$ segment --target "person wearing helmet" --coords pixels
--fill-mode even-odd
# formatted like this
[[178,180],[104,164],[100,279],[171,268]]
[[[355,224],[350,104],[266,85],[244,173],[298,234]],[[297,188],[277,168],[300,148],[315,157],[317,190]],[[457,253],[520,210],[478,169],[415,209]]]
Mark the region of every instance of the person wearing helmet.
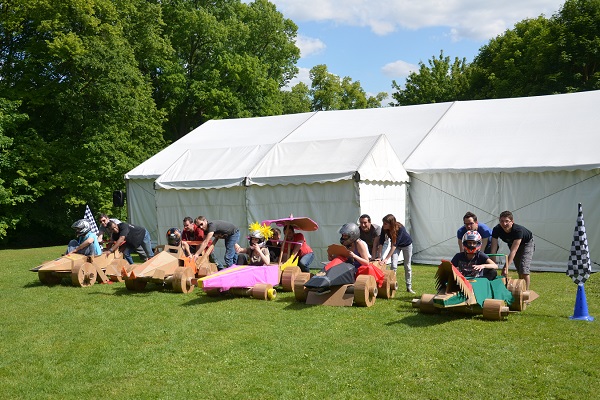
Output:
[[[405,280],[407,292],[412,294],[416,293],[412,290],[412,270],[411,266],[412,252],[412,239],[405,227],[401,223],[397,221],[394,215],[388,214],[382,220],[382,229],[376,253],[376,259],[380,259],[385,265],[391,258],[391,270],[396,271],[400,252],[403,252],[403,261],[405,273]],[[383,256],[384,245],[389,238],[390,242],[390,249],[384,259]]]
[[78,239],[74,239],[69,242],[66,254],[76,253],[88,256],[98,256],[102,254],[102,250],[98,241],[98,236],[92,232],[89,222],[84,219],[80,219],[73,223],[71,227],[75,232]]
[[464,251],[462,239],[467,230],[475,231],[479,232],[481,236],[482,240],[482,244],[483,252],[487,254],[491,254],[491,243],[492,229],[482,222],[478,222],[477,216],[473,212],[467,211],[463,218],[464,225],[457,230],[457,238],[459,249],[459,253]]
[[476,230],[468,230],[462,237],[464,251],[458,253],[452,258],[451,263],[466,277],[485,277],[491,280],[495,279],[497,266],[495,262],[491,259],[481,250],[482,244],[482,237]]
[[178,247],[181,243],[181,233],[179,229],[174,227],[168,230],[166,234],[167,242],[168,245]]
[[352,264],[357,268],[363,265],[370,265],[368,247],[365,241],[360,238],[360,229],[356,223],[346,223],[339,229],[340,237],[340,243],[350,250],[348,262]]
[[270,256],[268,248],[266,247],[267,241],[273,234],[269,225],[262,225],[256,222],[249,226],[249,230],[248,241],[249,247],[243,248],[236,243],[235,246],[236,253],[238,254],[238,265],[270,265]]

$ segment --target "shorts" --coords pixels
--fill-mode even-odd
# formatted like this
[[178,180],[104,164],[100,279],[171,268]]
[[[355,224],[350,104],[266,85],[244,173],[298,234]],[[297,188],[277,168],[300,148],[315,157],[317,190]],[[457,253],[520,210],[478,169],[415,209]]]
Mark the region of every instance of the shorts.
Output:
[[519,247],[515,255],[514,262],[516,269],[519,274],[528,275],[530,274],[530,267],[535,247],[534,241],[532,236],[532,239],[527,243]]

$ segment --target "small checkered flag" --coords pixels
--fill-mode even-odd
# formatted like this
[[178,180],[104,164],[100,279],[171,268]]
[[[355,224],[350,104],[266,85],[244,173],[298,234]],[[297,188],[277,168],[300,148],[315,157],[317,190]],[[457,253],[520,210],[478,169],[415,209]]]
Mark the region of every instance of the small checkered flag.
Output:
[[575,284],[583,284],[589,278],[592,271],[589,251],[583,216],[582,206],[580,202],[578,205],[578,213],[577,222],[574,233],[566,274],[571,277]]
[[86,205],[86,209],[84,215],[84,219],[90,224],[91,230],[94,234],[98,235],[99,230],[93,215],[88,205]]

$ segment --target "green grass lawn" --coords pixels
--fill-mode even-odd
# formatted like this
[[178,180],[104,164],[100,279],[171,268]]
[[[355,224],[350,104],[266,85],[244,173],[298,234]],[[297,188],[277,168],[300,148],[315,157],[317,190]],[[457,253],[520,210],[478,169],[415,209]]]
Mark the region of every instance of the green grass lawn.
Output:
[[[402,291],[392,300],[378,299],[371,308],[310,306],[295,302],[293,294],[280,292],[275,300],[268,302],[247,298],[210,298],[197,289],[188,295],[158,290],[151,283],[143,293],[127,292],[123,283],[77,288],[65,283],[51,287],[41,285],[30,268],[59,255],[63,247],[0,251],[0,300],[2,320],[0,324],[0,399],[105,399],[109,398],[164,399],[196,398],[273,399],[477,399],[524,398],[587,399],[596,398],[600,381],[599,322],[571,321],[577,288],[565,274],[533,273],[531,286],[541,297],[523,312],[510,315],[507,321],[490,322],[474,316],[456,314],[422,315],[410,306],[411,296]],[[418,294],[434,292],[434,267],[414,266],[414,288]],[[585,284],[589,314],[600,320],[600,290],[596,275]]]

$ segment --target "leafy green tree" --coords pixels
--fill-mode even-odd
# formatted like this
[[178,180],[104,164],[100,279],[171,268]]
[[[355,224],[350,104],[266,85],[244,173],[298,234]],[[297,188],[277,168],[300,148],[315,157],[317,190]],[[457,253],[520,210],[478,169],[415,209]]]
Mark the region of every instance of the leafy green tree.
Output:
[[[60,0],[49,3],[43,0],[16,0],[4,4],[0,19],[0,97],[22,101],[18,112],[29,115],[29,119],[21,124],[19,132],[14,132],[11,152],[18,154],[20,159],[19,173],[29,186],[36,203],[34,208],[22,203],[13,206],[10,214],[19,220],[18,229],[27,229],[28,235],[22,237],[31,242],[47,240],[57,233],[55,240],[63,240],[60,234],[71,234],[69,227],[72,221],[82,217],[86,202],[95,211],[110,211],[113,190],[123,187],[123,174],[165,146],[161,129],[162,115],[156,108],[149,79],[141,72],[133,51],[124,33],[127,19],[122,18],[115,4],[109,0]],[[8,238],[18,240],[19,235]]]
[[552,25],[552,21],[541,16],[535,19],[528,19],[517,23],[514,28],[495,38],[481,48],[472,65],[473,69],[471,79],[471,98],[499,98],[531,96],[552,93],[560,90],[557,80],[559,76],[558,62]]
[[394,80],[391,86],[397,91],[392,93],[392,97],[396,102],[391,105],[409,105],[444,102],[460,100],[464,99],[468,90],[469,84],[469,65],[464,58],[461,60],[456,57],[452,63],[449,56],[444,56],[442,50],[438,58],[434,57],[428,61],[428,65],[419,61],[419,71],[410,73],[406,80],[404,89]]
[[309,112],[311,111],[311,101],[309,93],[309,88],[304,82],[300,82],[292,87],[290,91],[281,91],[282,98],[283,110],[283,114],[291,114]]
[[309,75],[312,82],[310,93],[312,100],[312,111],[339,110],[374,108],[381,107],[381,101],[388,96],[382,92],[375,96],[367,96],[359,81],[353,82],[350,77],[345,77],[341,79],[336,75],[329,72],[326,65],[323,64],[314,66],[310,71]]
[[240,0],[206,1],[179,0],[162,2],[166,35],[173,46],[179,71],[169,77],[168,84],[158,97],[157,104],[168,112],[166,129],[173,139],[177,139],[202,123],[210,119],[244,117],[281,114],[283,110],[282,97],[279,91],[298,72],[295,64],[299,57],[299,50],[295,45],[297,26],[278,12],[273,4],[265,0],[258,0],[249,4],[242,4]]
[[24,203],[31,204],[35,200],[34,195],[27,181],[22,175],[20,168],[20,156],[18,152],[12,151],[14,142],[13,137],[17,135],[20,124],[27,120],[27,115],[18,113],[19,102],[11,102],[0,97],[0,242],[5,238],[9,229],[14,229],[20,220],[20,215],[16,215],[11,211],[15,205]]
[[572,91],[595,90],[600,89],[600,0],[567,0],[561,9],[553,18],[556,23],[556,43],[559,54],[562,91]]

